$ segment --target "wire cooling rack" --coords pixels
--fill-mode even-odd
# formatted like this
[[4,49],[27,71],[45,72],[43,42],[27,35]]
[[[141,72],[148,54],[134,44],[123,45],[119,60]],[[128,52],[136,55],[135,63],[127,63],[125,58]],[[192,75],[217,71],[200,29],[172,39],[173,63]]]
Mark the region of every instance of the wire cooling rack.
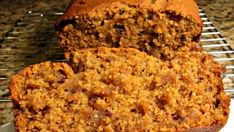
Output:
[[[0,125],[2,125],[12,121],[13,117],[12,108],[12,104],[8,97],[9,96],[8,85],[9,79],[11,75],[16,73],[23,68],[31,64],[38,63],[38,62],[51,60],[52,61],[64,61],[63,55],[63,51],[58,47],[57,40],[55,35],[54,26],[55,21],[59,16],[63,15],[63,12],[50,12],[28,11],[26,15],[19,20],[15,25],[13,29],[0,41]],[[230,46],[225,40],[220,33],[214,26],[212,22],[208,19],[203,10],[200,10],[200,15],[202,19],[204,27],[203,28],[201,43],[203,48],[215,57],[215,60],[222,64],[226,66],[227,72],[223,75],[223,79],[225,90],[231,97],[234,97],[234,50]]]

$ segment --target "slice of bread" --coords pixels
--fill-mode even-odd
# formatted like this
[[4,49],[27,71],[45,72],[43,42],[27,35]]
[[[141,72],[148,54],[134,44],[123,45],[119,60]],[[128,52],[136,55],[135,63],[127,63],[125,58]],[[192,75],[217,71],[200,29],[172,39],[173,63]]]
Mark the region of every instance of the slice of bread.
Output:
[[99,48],[95,49],[87,49],[72,52],[65,54],[72,68],[64,63],[57,63],[47,62],[30,66],[22,71],[18,74],[12,77],[10,84],[11,97],[14,103],[15,109],[15,125],[17,131],[103,131],[107,132],[118,131],[201,131],[219,131],[226,123],[229,113],[229,106],[230,98],[225,94],[221,78],[221,74],[225,69],[213,60],[213,57],[205,53],[196,52],[184,53],[177,53],[177,57],[170,61],[163,61],[157,58],[152,57],[135,49],[111,48]]

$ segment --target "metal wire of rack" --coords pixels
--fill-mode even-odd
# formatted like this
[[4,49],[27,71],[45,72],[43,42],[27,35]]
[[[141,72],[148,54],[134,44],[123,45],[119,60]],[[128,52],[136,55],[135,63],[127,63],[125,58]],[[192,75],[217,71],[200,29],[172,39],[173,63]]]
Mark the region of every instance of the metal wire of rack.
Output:
[[[43,61],[65,61],[63,57],[63,51],[58,47],[54,29],[54,23],[57,18],[63,14],[63,12],[50,12],[32,11],[28,11],[26,15],[17,22],[14,27],[2,41],[2,44],[0,44],[0,119],[2,119],[1,125],[5,123],[10,122],[13,118],[12,110],[12,106],[11,102],[8,97],[9,96],[8,85],[9,79],[11,75],[16,73],[23,68],[31,64],[37,63]],[[213,24],[207,17],[204,11],[200,9],[200,15],[202,19],[204,25],[202,34],[201,43],[204,50],[208,52],[214,56],[216,61],[226,66],[227,72],[223,75],[223,79],[225,90],[231,97],[234,97],[234,50],[230,46],[225,39]]]

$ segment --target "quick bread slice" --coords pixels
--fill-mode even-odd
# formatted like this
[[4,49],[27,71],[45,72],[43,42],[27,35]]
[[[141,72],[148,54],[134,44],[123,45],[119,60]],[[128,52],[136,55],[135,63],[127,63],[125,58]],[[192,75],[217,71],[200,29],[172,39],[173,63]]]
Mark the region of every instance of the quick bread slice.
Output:
[[195,1],[196,0],[104,0],[100,1],[96,0],[73,0],[64,15],[57,21],[56,28],[61,47],[63,47],[66,51],[70,51],[78,49],[99,47],[103,46],[108,47],[115,47],[136,48],[142,51],[144,51],[151,55],[165,59],[173,58],[175,51],[194,51],[201,50],[201,46],[199,42],[202,30],[202,22],[199,13],[199,9]]
[[15,122],[17,131],[103,131],[107,132],[112,131],[193,131],[209,131],[213,132],[218,131],[225,125],[229,114],[229,105],[230,99],[224,92],[221,76],[224,68],[213,60],[213,57],[205,53],[195,52],[191,52],[187,54],[181,53],[177,53],[177,57],[170,61],[163,61],[148,55],[135,49],[111,48],[97,48],[74,51],[66,54],[70,66],[63,63],[55,63],[47,62],[31,66],[25,69],[18,74],[13,76],[9,87],[11,92],[11,97],[15,105]]
[[62,116],[61,110],[66,110],[65,106],[64,108],[59,107],[64,105],[65,100],[57,95],[65,95],[63,89],[58,87],[62,87],[62,85],[67,84],[68,79],[72,79],[74,75],[73,71],[70,66],[64,63],[43,62],[43,63],[32,65],[24,69],[17,74],[12,77],[9,86],[10,91],[12,100],[14,105],[15,127],[16,132],[25,132],[48,131],[59,131],[58,124],[63,125],[61,120]]

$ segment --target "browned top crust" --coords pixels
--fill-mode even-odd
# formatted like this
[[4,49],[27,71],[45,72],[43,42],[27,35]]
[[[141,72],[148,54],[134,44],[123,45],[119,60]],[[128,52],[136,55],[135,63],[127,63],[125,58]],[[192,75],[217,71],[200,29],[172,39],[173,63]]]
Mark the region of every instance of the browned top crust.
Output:
[[80,15],[87,14],[96,14],[96,12],[103,11],[111,9],[115,7],[120,7],[124,4],[126,4],[138,6],[142,8],[149,8],[149,7],[159,11],[160,12],[172,11],[176,13],[185,17],[191,17],[201,25],[203,24],[199,15],[199,10],[195,0],[73,0],[68,7],[67,10],[63,16],[59,18],[56,25],[57,25],[63,20],[71,19]]

